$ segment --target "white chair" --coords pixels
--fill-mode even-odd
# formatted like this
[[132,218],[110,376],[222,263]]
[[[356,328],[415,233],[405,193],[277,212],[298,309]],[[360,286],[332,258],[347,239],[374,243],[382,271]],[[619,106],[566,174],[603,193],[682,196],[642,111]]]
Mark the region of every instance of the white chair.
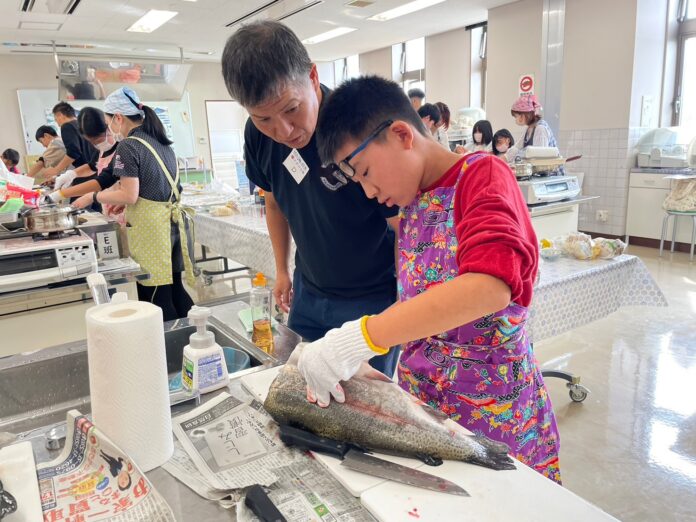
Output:
[[678,221],[679,217],[691,217],[692,221],[692,230],[690,248],[690,261],[693,261],[694,255],[694,247],[696,243],[696,211],[677,211],[667,210],[663,220],[660,243],[659,255],[662,256],[665,236],[668,228],[669,219],[673,216],[673,228],[670,252],[673,253],[675,248]]

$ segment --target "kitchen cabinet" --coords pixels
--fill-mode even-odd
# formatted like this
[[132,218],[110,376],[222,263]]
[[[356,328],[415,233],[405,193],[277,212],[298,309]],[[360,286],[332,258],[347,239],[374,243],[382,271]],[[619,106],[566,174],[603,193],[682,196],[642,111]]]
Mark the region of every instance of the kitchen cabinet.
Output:
[[547,238],[551,239],[560,235],[578,231],[579,205],[588,201],[599,198],[599,196],[579,196],[573,199],[536,206],[530,208],[530,212],[532,224],[538,239]]
[[[670,174],[631,172],[629,180],[629,187],[626,228],[627,239],[631,237],[638,237],[659,240],[661,236],[662,224],[665,213],[662,207],[662,203],[671,190],[671,182],[674,180],[666,179]],[[676,241],[682,243],[690,244],[691,238],[691,224],[690,219],[679,218]],[[671,241],[672,233],[672,224],[675,220],[670,220],[665,239]]]

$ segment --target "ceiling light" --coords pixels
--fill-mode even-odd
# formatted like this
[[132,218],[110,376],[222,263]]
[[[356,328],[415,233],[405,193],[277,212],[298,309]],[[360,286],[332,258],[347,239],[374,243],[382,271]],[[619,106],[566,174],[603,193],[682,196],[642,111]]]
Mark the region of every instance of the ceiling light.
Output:
[[126,30],[130,32],[151,33],[178,14],[177,12],[172,11],[150,10],[130,27]]
[[415,0],[403,5],[383,12],[368,18],[368,20],[377,21],[387,21],[434,5],[446,1],[444,0]]
[[338,27],[331,30],[314,36],[306,39],[302,40],[302,43],[308,45],[316,44],[327,40],[341,36],[347,34],[356,30],[355,28],[347,27]]

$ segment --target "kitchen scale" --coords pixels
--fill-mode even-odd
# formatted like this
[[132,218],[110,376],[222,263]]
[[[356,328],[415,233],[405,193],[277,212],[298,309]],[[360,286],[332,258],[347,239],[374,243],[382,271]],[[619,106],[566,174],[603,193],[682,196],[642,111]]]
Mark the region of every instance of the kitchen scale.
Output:
[[551,176],[547,177],[532,178],[525,181],[518,181],[521,190],[526,203],[531,206],[545,204],[574,198],[581,194],[581,188],[577,176]]

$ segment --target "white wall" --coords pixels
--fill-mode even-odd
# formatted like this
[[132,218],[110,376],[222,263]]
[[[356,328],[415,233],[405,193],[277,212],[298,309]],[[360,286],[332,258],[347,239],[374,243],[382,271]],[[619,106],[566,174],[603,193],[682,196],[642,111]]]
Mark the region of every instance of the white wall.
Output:
[[[488,27],[488,37],[486,95],[486,107],[487,119],[491,122],[494,129],[508,128],[516,135],[515,123],[510,114],[510,108],[518,94],[518,82],[521,75],[531,73],[539,80],[541,70],[542,0],[523,0],[489,10]],[[569,0],[566,4],[583,3],[587,0]],[[586,31],[592,26],[587,24]]]
[[364,53],[359,55],[359,70],[361,75],[376,75],[392,80],[392,64],[391,47],[387,47],[366,53]]
[[425,38],[426,91],[427,99],[430,103],[441,101],[448,105],[452,114],[456,114],[458,109],[469,106],[470,48],[470,33],[463,28],[431,36]]
[[[13,148],[19,151],[23,158],[26,152],[22,133],[22,126],[17,96],[17,89],[57,89],[57,81],[55,77],[55,65],[51,56],[28,56],[0,55],[0,69],[3,78],[0,82],[0,149]],[[191,113],[196,155],[204,157],[207,165],[211,166],[205,107],[205,100],[230,100],[229,96],[223,82],[219,63],[206,63],[198,62],[192,67],[187,86],[190,95]],[[199,143],[202,137],[206,143]]]

